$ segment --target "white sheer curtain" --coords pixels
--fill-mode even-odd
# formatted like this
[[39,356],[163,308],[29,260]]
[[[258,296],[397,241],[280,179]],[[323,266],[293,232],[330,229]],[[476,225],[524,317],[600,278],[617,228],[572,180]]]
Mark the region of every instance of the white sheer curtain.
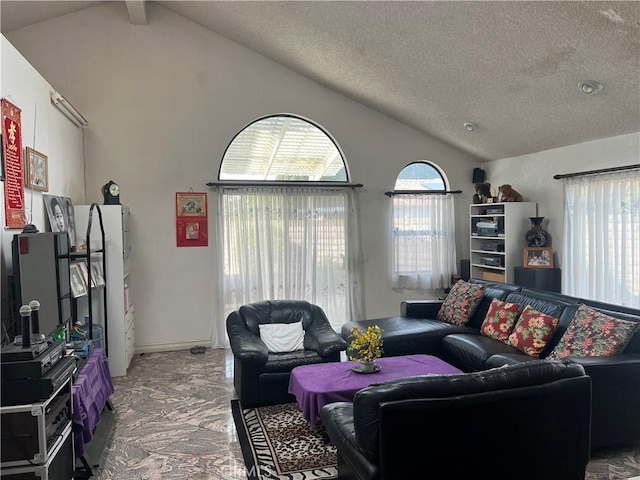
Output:
[[454,203],[452,194],[440,195],[426,194],[404,195],[393,196],[393,233],[392,274],[391,283],[394,288],[433,289],[448,287],[451,281],[451,277],[456,271],[455,224]]
[[564,294],[633,307],[640,308],[640,169],[619,172],[568,178],[564,180],[565,200],[563,261],[563,272]]
[[[218,202],[220,210],[219,238],[222,245],[219,301],[220,321],[224,322],[230,312],[247,303],[271,299],[291,299],[306,300],[321,307],[336,330],[352,318],[363,318],[361,258],[356,196],[352,189],[328,190],[317,188],[289,188],[248,187],[235,189],[220,189]],[[224,346],[227,340],[221,325],[213,327],[212,346]]]

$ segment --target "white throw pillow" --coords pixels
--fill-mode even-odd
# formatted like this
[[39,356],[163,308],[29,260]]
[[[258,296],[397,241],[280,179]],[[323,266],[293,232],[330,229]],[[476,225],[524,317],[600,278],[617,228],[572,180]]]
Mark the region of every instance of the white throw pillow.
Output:
[[270,324],[260,324],[260,337],[267,346],[269,351],[273,353],[281,353],[290,352],[303,349],[304,333],[302,322],[296,322],[287,324],[282,323]]

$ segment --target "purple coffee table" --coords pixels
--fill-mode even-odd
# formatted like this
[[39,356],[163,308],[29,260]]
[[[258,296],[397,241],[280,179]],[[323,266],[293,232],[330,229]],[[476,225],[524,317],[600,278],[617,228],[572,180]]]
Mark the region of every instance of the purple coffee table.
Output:
[[463,372],[435,356],[417,354],[413,355],[380,358],[375,361],[383,367],[379,372],[370,374],[356,373],[351,368],[357,364],[351,361],[314,364],[295,367],[291,373],[288,392],[294,395],[303,412],[305,419],[310,423],[315,423],[319,416],[320,411],[325,404],[342,401],[352,402],[357,391],[368,386],[373,383],[415,375],[438,374],[455,374]]

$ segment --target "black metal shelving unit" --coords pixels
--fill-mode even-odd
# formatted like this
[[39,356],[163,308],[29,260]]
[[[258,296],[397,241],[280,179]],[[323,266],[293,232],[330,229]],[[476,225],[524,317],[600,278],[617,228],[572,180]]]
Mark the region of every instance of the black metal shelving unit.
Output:
[[[87,286],[88,320],[89,338],[93,340],[93,289],[90,284],[95,283],[91,266],[92,254],[101,254],[103,270],[103,275],[105,283],[102,289],[104,315],[103,336],[105,353],[108,357],[108,313],[107,290],[107,281],[108,275],[107,268],[105,242],[105,236],[102,215],[99,205],[96,203],[92,203],[89,209],[86,236],[86,250],[83,252],[72,252],[69,256],[73,259],[86,259],[87,265],[89,285]],[[100,230],[100,248],[93,250],[91,248],[91,239],[94,209],[98,213],[98,217]],[[75,319],[77,319],[77,299],[73,299],[74,310],[73,314]]]

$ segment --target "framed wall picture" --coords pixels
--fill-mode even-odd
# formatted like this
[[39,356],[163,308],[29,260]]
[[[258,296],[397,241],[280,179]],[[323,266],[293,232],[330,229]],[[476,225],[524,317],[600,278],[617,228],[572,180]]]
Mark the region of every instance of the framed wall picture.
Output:
[[63,207],[63,213],[66,219],[66,230],[68,234],[69,242],[72,251],[76,251],[76,235],[75,220],[74,209],[73,204],[71,198],[67,197],[59,197],[60,202]]
[[549,247],[524,247],[524,255],[523,262],[524,268],[553,268],[553,249]]
[[176,192],[176,224],[177,246],[182,247],[208,246],[207,192],[198,192],[190,191],[188,192]]
[[29,147],[26,147],[26,186],[35,190],[45,191],[45,192],[49,190],[48,176],[48,157],[45,155]]
[[206,209],[207,205],[206,193],[196,192],[176,192],[176,208],[178,217],[206,217],[207,213]]
[[68,225],[67,216],[65,213],[64,203],[62,197],[53,195],[44,194],[42,195],[52,232],[68,232]]

